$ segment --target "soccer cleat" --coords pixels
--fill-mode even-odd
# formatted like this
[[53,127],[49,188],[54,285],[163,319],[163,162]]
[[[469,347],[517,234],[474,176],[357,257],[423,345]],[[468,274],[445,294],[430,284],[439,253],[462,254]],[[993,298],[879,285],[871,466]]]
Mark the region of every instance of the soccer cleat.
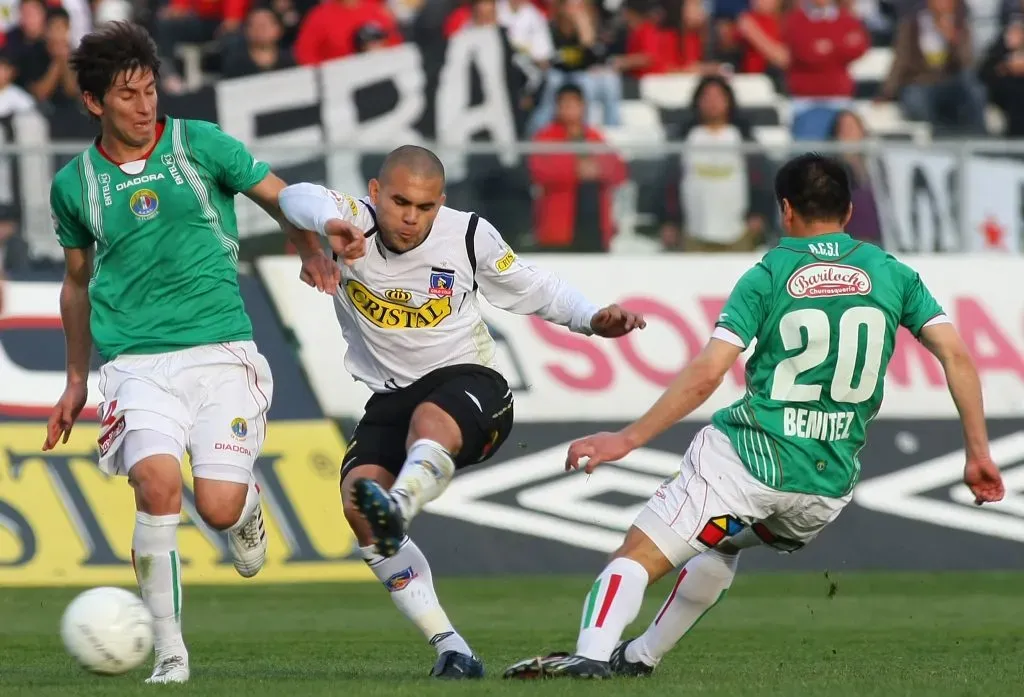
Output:
[[251,578],[259,572],[265,563],[268,544],[262,512],[262,505],[259,504],[247,523],[228,533],[229,546],[234,560],[234,566],[239,575],[245,578]]
[[393,497],[374,480],[364,478],[355,482],[353,487],[354,503],[371,527],[377,553],[386,558],[390,558],[396,554],[405,536],[405,523],[400,509]]
[[430,674],[433,677],[444,679],[478,679],[484,677],[484,665],[478,657],[451,651],[441,653]]
[[603,679],[612,677],[612,672],[608,663],[570,654],[564,652],[551,654],[545,657],[536,657],[524,660],[510,666],[504,673],[504,679],[537,679],[565,677],[587,679]]
[[144,682],[152,684],[187,683],[190,677],[190,673],[187,655],[180,655],[174,654],[161,659],[158,659],[151,676]]
[[626,648],[635,638],[618,643],[611,655],[609,663],[611,671],[616,675],[630,677],[643,677],[651,675],[655,668],[642,662],[629,662],[626,658],[625,654]]

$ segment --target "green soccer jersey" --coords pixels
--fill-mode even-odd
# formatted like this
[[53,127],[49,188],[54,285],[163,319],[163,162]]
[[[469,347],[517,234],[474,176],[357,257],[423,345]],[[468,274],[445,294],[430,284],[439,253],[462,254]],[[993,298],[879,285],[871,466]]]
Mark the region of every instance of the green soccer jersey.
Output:
[[894,349],[897,330],[902,325],[918,336],[924,325],[944,312],[914,270],[874,246],[838,233],[810,238],[785,238],[737,282],[716,325],[736,336],[744,347],[757,340],[746,366],[746,393],[739,401],[715,413],[711,422],[726,435],[752,475],[776,490],[839,497],[851,491],[859,476],[858,454],[865,442],[867,426],[881,406],[885,373]]
[[149,354],[167,352],[205,344],[252,339],[252,328],[241,297],[237,279],[238,236],[233,196],[252,187],[268,176],[269,166],[254,159],[243,145],[209,122],[168,118],[153,151],[146,160],[116,166],[93,145],[58,171],[49,193],[53,220],[59,243],[65,248],[86,248],[95,244],[94,270],[89,289],[92,337],[101,355],[108,361],[122,354]]

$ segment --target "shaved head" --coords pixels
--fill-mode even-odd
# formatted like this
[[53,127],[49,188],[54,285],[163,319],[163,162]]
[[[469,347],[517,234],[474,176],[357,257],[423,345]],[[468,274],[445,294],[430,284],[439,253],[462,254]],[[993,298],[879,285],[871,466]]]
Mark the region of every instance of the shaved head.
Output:
[[443,191],[445,179],[444,167],[438,156],[426,148],[414,145],[403,145],[389,153],[381,167],[378,177],[381,182],[386,184],[392,172],[399,168],[404,169],[411,175],[425,179],[440,179]]

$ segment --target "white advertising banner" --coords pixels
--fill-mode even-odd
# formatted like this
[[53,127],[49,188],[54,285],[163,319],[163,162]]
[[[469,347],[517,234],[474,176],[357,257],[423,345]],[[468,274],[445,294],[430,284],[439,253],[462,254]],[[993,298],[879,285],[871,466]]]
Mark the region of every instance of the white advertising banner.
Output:
[[[545,255],[532,260],[562,276],[600,304],[616,302],[647,316],[648,328],[617,340],[581,336],[533,317],[524,317],[487,307],[484,314],[499,345],[499,366],[515,391],[517,422],[619,421],[635,418],[649,407],[682,367],[702,348],[734,283],[759,257],[753,255],[677,256],[650,257]],[[992,416],[1016,416],[1024,413],[1024,295],[1020,291],[1024,258],[947,255],[904,259],[919,272],[958,327],[977,362],[984,389],[987,413]],[[257,266],[284,323],[297,336],[301,360],[324,412],[333,417],[359,418],[370,392],[346,373],[342,360],[346,349],[330,298],[305,286],[298,280],[299,262],[294,256],[261,258]],[[886,381],[886,396],[880,415],[884,418],[937,418],[957,416],[939,364],[907,331],[901,330]],[[714,396],[692,416],[706,420],[715,410],[743,395],[743,365],[738,362]]]

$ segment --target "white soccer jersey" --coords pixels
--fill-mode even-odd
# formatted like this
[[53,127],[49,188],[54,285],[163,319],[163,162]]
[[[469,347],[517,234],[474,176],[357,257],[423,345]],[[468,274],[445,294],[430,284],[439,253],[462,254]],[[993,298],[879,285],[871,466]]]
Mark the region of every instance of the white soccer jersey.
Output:
[[533,314],[582,334],[593,334],[589,323],[599,308],[555,275],[520,260],[490,223],[474,214],[442,206],[426,239],[417,247],[401,254],[388,250],[377,233],[376,213],[369,198],[358,199],[312,184],[294,184],[280,192],[280,205],[285,215],[294,226],[322,234],[328,220],[341,218],[364,230],[368,238],[366,255],[350,266],[339,262],[342,279],[333,301],[348,349],[344,366],[354,378],[365,383],[376,393],[405,387],[435,369],[457,364],[478,364],[495,369],[495,343],[481,315],[477,290],[494,306],[519,314]]

